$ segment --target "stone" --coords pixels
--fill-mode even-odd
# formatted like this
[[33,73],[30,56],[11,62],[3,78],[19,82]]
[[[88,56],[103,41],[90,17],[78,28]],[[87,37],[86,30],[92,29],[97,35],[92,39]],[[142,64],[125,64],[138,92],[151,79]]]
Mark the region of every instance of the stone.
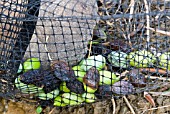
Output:
[[30,58],[30,54],[32,58],[33,57],[39,57],[41,61],[45,63],[44,65],[48,66],[49,65],[49,61],[54,60],[61,60],[66,61],[69,65],[73,65],[80,61],[86,54],[87,52],[87,47],[88,41],[92,39],[92,37],[93,29],[98,21],[97,14],[97,7],[96,0],[51,0],[49,3],[49,0],[41,0],[41,1],[38,18],[39,16],[39,18],[36,25],[36,28],[33,35],[25,56],[25,58]]

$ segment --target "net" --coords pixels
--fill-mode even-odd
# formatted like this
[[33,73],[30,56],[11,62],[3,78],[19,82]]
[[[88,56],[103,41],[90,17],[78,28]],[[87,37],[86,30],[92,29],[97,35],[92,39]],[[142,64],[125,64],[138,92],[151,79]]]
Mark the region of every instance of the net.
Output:
[[19,100],[25,99],[29,100],[31,99],[37,102],[44,102],[51,103],[55,106],[79,105],[85,102],[90,103],[94,102],[100,99],[104,99],[123,95],[140,93],[144,91],[156,90],[164,86],[166,81],[169,81],[168,77],[170,68],[170,50],[169,46],[170,42],[169,23],[169,9],[170,1],[146,1],[148,0],[138,1],[126,1],[122,0],[118,1],[106,0],[53,0],[49,1],[45,0],[4,0],[0,2],[0,90],[0,96],[8,99]]

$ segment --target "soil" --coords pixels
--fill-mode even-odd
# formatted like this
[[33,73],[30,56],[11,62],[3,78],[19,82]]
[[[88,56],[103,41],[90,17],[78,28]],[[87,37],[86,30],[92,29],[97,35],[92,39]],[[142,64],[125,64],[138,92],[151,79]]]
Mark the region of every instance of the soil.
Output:
[[[80,106],[65,107],[61,108],[57,107],[45,107],[43,110],[42,114],[113,114],[113,104],[111,99],[106,100],[100,101],[91,104],[87,104]],[[155,101],[156,107],[153,107],[144,97],[142,93],[141,94],[133,95],[128,95],[126,96],[130,104],[134,110],[136,114],[169,114],[170,112],[170,101],[169,97],[163,96],[161,96],[153,97],[154,101]],[[23,102],[17,102],[9,101],[2,99],[1,98],[0,107],[0,114],[36,114],[36,107],[39,105],[34,105]],[[114,98],[115,104],[116,102],[115,114],[131,114],[131,112],[125,101],[122,97],[118,97],[120,98]]]

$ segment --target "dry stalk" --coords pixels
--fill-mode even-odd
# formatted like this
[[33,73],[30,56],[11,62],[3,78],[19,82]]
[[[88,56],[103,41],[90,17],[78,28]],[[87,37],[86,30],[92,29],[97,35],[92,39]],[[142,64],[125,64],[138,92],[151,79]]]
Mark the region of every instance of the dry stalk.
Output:
[[[146,24],[147,28],[151,28],[150,27],[150,23],[149,10],[149,6],[147,2],[147,0],[144,0],[144,2],[146,10],[146,14],[147,26]],[[150,33],[149,29],[147,29],[147,47],[149,47],[148,44],[150,41]]]
[[127,98],[125,97],[127,96],[123,96],[124,99],[127,105],[132,113],[133,114],[135,114],[134,110],[130,104]]
[[131,21],[132,17],[132,16],[134,13],[134,9],[135,1],[133,0],[131,0],[129,7],[130,7],[130,12],[129,23]]
[[[50,36],[46,36],[46,40],[44,41],[46,41],[45,48],[46,51],[49,52],[48,48],[47,50],[47,45],[49,37]],[[48,52],[47,55],[50,61],[52,60],[52,59],[49,53]]]
[[148,29],[154,32],[159,33],[165,35],[170,36],[170,32],[165,31],[157,29],[156,29],[149,27],[145,27]]
[[[134,8],[135,2],[136,1],[132,0],[130,2],[129,8],[130,6],[130,12],[129,21],[129,25],[131,22],[131,20],[134,13]],[[132,49],[131,37],[129,32],[128,34],[128,38],[127,36],[129,43],[129,44],[131,47]]]
[[93,43],[91,39],[90,44],[88,56],[89,58],[91,53],[92,43]]
[[147,92],[153,95],[151,96],[166,96],[170,97],[170,92],[168,91],[166,92]]
[[114,98],[112,98],[111,101],[112,101],[113,109],[113,114],[116,114],[116,104]]
[[145,75],[145,78],[154,79],[156,79],[166,81],[170,81],[170,79],[168,78],[155,76],[151,76]]
[[120,5],[122,2],[122,0],[119,0],[119,5],[116,11],[115,12],[116,15],[119,10],[121,5]]
[[148,111],[151,110],[156,110],[160,108],[166,108],[170,107],[170,105],[164,105],[166,106],[162,106],[154,108],[147,109]]

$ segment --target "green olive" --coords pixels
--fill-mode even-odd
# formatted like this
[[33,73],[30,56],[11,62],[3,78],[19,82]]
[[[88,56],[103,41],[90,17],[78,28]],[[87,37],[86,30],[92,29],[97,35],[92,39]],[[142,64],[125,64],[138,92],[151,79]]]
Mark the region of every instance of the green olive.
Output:
[[36,113],[39,114],[42,112],[43,108],[40,106],[39,105],[36,109]]
[[71,105],[78,105],[82,103],[83,101],[84,103],[84,99],[79,95],[81,94],[77,94],[72,92],[70,93],[63,93],[62,95],[62,99],[64,103]]
[[162,69],[166,69],[170,70],[170,52],[166,52],[160,55],[162,56],[159,56],[159,64]]
[[81,70],[80,66],[75,66],[71,68],[74,70],[74,73],[77,78],[80,82],[83,82],[83,78],[86,73],[85,71]]
[[61,95],[57,96],[54,100],[54,106],[63,107],[68,105],[68,104],[63,102]]
[[112,72],[104,70],[100,71],[99,70],[100,76],[100,81],[99,85],[111,85],[118,81],[119,81],[119,77],[118,77]]
[[87,85],[83,83],[84,87],[84,90],[89,93],[93,93],[98,89],[94,89],[88,86],[85,86]]
[[85,101],[87,103],[91,103],[95,102],[96,98],[97,99],[95,95],[91,93],[84,93],[83,92],[82,97]]
[[58,88],[54,90],[49,93],[46,93],[43,91],[39,93],[36,93],[35,96],[36,96],[40,99],[43,100],[47,100],[55,98],[59,93],[59,89]]
[[96,55],[98,56],[91,56],[86,59],[82,61],[82,65],[80,67],[82,70],[87,71],[92,67],[94,66],[98,69],[96,70],[100,70],[105,67],[106,63],[106,62],[105,58],[101,55]]
[[149,65],[153,65],[153,63],[154,63],[156,59],[152,53],[145,50],[140,50],[142,51],[137,51],[129,53],[127,57],[127,58],[129,61],[131,66],[138,67],[149,67]]
[[60,91],[66,92],[70,92],[71,91],[67,88],[66,83],[67,82],[62,82],[60,85]]
[[24,72],[27,72],[29,70],[34,70],[39,69],[41,65],[39,59],[37,58],[29,58],[31,59],[27,59],[23,64],[23,68]]
[[129,66],[126,58],[127,56],[127,54],[123,52],[112,51],[108,56],[108,60],[111,64],[112,62],[112,65],[116,67],[127,68]]
[[19,77],[15,79],[15,84],[16,88],[18,88],[22,93],[26,93],[31,94],[36,93],[43,92],[43,88],[38,87],[34,85],[28,85],[21,82]]

